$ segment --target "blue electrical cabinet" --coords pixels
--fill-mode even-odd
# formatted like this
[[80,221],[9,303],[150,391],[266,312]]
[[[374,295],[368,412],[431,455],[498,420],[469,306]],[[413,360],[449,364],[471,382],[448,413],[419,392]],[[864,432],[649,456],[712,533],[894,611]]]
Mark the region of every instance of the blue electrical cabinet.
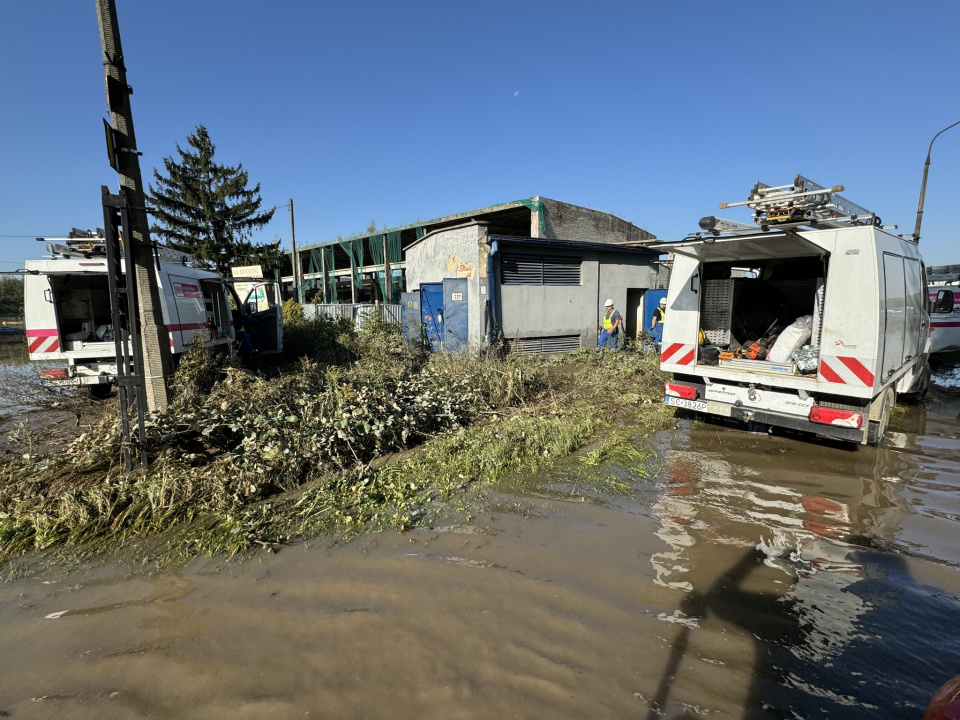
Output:
[[457,352],[465,349],[469,346],[468,280],[464,278],[448,278],[443,280],[443,307],[444,311],[443,320],[443,349],[452,352]]
[[436,351],[441,349],[444,338],[444,288],[443,283],[423,283],[420,287],[420,302],[421,320],[423,324],[427,340],[430,344],[432,350]]

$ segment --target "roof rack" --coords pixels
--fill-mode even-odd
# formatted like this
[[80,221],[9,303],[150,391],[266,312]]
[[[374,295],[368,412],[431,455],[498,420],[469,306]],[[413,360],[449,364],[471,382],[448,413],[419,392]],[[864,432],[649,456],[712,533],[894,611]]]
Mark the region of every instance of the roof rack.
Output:
[[[48,253],[55,258],[59,256],[65,259],[77,257],[89,258],[101,256],[106,256],[106,241],[99,228],[96,235],[89,231],[78,231],[74,228],[67,238],[53,238],[45,244],[45,248]],[[185,265],[194,263],[195,259],[191,254],[176,250],[167,246],[154,243],[153,247],[159,261],[180,263]],[[37,238],[38,241],[47,241],[47,238]]]
[[723,234],[736,235],[756,233],[758,226],[761,231],[776,229],[796,228],[805,226],[817,229],[846,227],[860,225],[882,226],[879,216],[839,195],[845,186],[837,185],[827,188],[797,174],[792,184],[777,186],[756,182],[746,201],[720,204],[720,209],[747,206],[754,211],[752,225],[710,216],[701,219],[700,224],[703,233],[692,233],[689,237],[699,237],[704,234],[717,235]]

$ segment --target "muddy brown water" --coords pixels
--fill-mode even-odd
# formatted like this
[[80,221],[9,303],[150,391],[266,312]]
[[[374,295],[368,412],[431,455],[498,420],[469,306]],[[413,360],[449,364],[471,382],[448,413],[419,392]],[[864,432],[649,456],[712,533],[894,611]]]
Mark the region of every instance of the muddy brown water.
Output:
[[[944,681],[960,673],[960,532],[960,392],[941,387],[924,407],[909,410],[892,425],[885,449],[847,448],[739,432],[685,420],[651,438],[657,454],[648,480],[618,468],[603,468],[629,485],[625,495],[570,499],[570,470],[523,482],[523,494],[501,487],[469,521],[458,513],[432,529],[377,534],[346,542],[320,539],[240,562],[205,560],[162,573],[105,561],[68,572],[49,571],[0,585],[0,710],[13,718],[724,718],[920,718],[928,699]],[[955,383],[956,367],[938,369],[941,384]]]

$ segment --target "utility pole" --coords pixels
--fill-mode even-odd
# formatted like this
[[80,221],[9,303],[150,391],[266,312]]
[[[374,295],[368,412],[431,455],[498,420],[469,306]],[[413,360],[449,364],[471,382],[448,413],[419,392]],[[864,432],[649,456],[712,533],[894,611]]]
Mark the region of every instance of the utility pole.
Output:
[[291,226],[292,266],[293,279],[294,283],[294,294],[297,303],[302,303],[301,290],[301,276],[299,258],[296,245],[295,236],[294,209],[292,197],[289,201],[289,206]]
[[116,155],[116,167],[129,204],[130,229],[124,228],[125,252],[132,255],[136,279],[128,278],[128,283],[136,284],[139,303],[140,336],[143,350],[143,366],[147,411],[165,411],[170,400],[165,380],[173,373],[168,333],[162,319],[162,309],[149,234],[147,213],[129,96],[132,92],[127,81],[116,10],[115,0],[96,0],[96,4],[103,56],[108,102],[110,109]]

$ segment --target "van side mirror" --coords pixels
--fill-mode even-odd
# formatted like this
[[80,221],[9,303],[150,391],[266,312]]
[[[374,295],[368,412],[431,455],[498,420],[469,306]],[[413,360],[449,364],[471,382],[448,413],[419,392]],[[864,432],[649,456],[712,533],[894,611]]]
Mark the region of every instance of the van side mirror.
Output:
[[246,303],[246,310],[247,314],[254,314],[258,312],[258,305],[256,300],[251,300]]
[[940,290],[934,303],[933,310],[934,313],[952,313],[954,304],[954,293],[950,290]]

